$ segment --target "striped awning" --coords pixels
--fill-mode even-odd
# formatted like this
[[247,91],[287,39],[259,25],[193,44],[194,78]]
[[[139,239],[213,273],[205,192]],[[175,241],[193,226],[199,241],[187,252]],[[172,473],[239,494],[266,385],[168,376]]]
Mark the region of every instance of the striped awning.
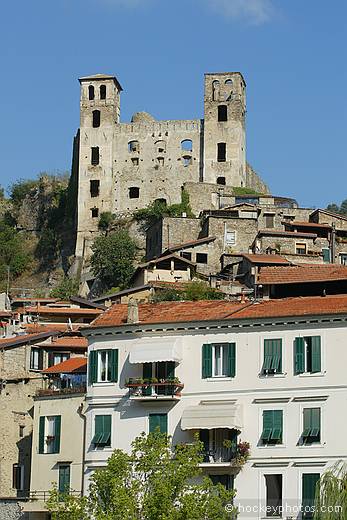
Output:
[[130,363],[144,363],[168,361],[178,362],[182,360],[182,338],[159,337],[147,338],[138,339],[130,349],[129,360]]
[[183,412],[181,422],[181,426],[182,430],[197,429],[212,429],[223,428],[241,430],[242,428],[242,410],[240,405],[223,403],[214,401],[210,403],[207,401],[199,404],[199,405],[187,407]]

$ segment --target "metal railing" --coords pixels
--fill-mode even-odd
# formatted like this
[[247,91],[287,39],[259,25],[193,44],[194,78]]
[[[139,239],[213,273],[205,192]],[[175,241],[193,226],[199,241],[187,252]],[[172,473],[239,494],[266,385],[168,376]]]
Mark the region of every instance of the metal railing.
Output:
[[129,389],[129,397],[159,397],[163,396],[180,397],[182,390],[185,386],[181,383],[166,381],[164,382],[158,382],[154,383],[150,382],[129,382],[125,384],[125,387]]
[[[45,502],[49,499],[51,494],[51,490],[44,490],[40,491],[31,491],[29,494],[29,499],[32,500],[44,501]],[[71,496],[80,497],[82,496],[82,491],[77,491],[71,490],[61,494],[62,498],[63,497],[67,495]]]
[[236,458],[236,450],[231,447],[226,447],[222,444],[216,444],[211,448],[205,448],[203,455],[203,463],[215,463],[230,462]]

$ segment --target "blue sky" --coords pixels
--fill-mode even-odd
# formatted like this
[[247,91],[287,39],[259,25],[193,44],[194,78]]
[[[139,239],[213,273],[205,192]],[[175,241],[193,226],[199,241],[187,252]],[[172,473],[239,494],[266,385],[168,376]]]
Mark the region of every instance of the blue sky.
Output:
[[65,170],[70,168],[72,140],[79,124],[79,76],[102,72],[116,74],[123,87],[121,119],[126,122],[136,110],[147,110],[159,119],[186,119],[203,117],[203,73],[217,71],[242,71],[247,81],[247,158],[270,186],[273,194],[293,196],[304,206],[320,206],[347,198],[346,108],[347,86],[346,58],[347,4],[344,0],[217,0],[13,0],[2,5],[0,51],[2,71],[1,92],[1,184],[5,186],[19,178],[32,177],[41,171]]

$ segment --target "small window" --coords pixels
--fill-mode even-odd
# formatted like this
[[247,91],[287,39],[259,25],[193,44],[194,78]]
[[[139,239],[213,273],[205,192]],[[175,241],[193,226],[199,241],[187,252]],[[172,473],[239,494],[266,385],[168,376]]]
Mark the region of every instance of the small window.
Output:
[[261,438],[262,443],[267,445],[280,444],[282,443],[283,431],[283,410],[263,410],[263,428]]
[[202,264],[207,264],[208,262],[208,255],[205,253],[196,253],[196,262]]
[[12,485],[13,489],[17,490],[18,491],[22,491],[24,487],[24,466],[19,464],[13,464],[13,481]]
[[66,352],[50,352],[48,358],[48,367],[54,366],[69,359],[70,357],[70,353]]
[[339,257],[339,261],[341,265],[347,265],[347,253],[340,253]]
[[219,105],[218,108],[218,122],[225,122],[228,120],[227,107],[226,105]]
[[94,350],[90,352],[89,356],[88,369],[88,380],[90,385],[95,384],[93,383],[116,382],[118,379],[118,349],[112,349],[99,351]]
[[60,449],[61,422],[61,416],[41,416],[39,420],[39,453],[59,453]]
[[70,492],[70,464],[59,464],[59,472],[58,489],[59,493],[66,494]]
[[137,157],[133,157],[131,158],[132,164],[132,165],[136,167],[137,166],[139,166],[139,158]]
[[265,476],[266,494],[266,517],[282,517],[282,474],[270,474]]
[[181,142],[181,150],[183,151],[192,152],[193,148],[193,144],[191,139],[186,139],[182,141]]
[[100,160],[99,151],[99,147],[92,147],[91,150],[91,164],[94,166],[99,165],[99,158]]
[[24,425],[20,425],[19,428],[19,437],[22,438],[24,437],[24,429],[25,429]]
[[106,85],[101,85],[100,88],[100,99],[104,100],[105,98],[106,100]]
[[192,157],[190,156],[183,156],[182,160],[183,162],[183,166],[186,167],[190,166],[192,163]]
[[128,143],[128,151],[131,152],[139,152],[139,142],[137,140],[133,140]]
[[220,85],[219,81],[218,80],[214,80],[212,83],[212,97],[213,101],[219,101]]
[[111,356],[112,358],[112,350],[105,350],[101,351],[98,351],[98,382],[111,382],[112,378],[111,367],[112,361]]
[[217,180],[217,184],[222,185],[226,185],[226,178],[224,177],[218,177]]
[[274,228],[274,215],[272,214],[266,214],[264,215],[265,219],[265,227],[268,228]]
[[228,79],[225,81],[225,85],[230,86],[234,85],[233,84],[233,83],[232,79]]
[[160,140],[155,143],[156,151],[156,153],[162,154],[160,153],[165,153],[166,149],[166,145],[165,141],[161,140]]
[[96,415],[94,425],[94,435],[92,439],[92,443],[94,446],[94,448],[103,448],[111,446],[111,425],[112,415]]
[[157,164],[160,166],[164,166],[164,157],[158,157],[157,160]]
[[91,209],[91,212],[92,218],[98,218],[99,214],[99,209],[94,207],[94,208]]
[[167,414],[149,414],[149,433],[154,433],[158,431],[162,433],[166,434],[168,430],[167,419]]
[[217,146],[217,161],[220,162],[225,162],[226,160],[226,143],[218,143]]
[[302,504],[303,518],[306,520],[312,519],[314,516],[314,510],[316,490],[317,484],[320,479],[320,473],[308,473],[302,475]]
[[307,253],[307,244],[305,243],[296,243],[295,250],[296,254],[299,255],[306,255]]
[[130,187],[129,190],[129,198],[132,199],[138,199],[139,197],[140,189],[137,187]]
[[229,361],[229,344],[216,344],[212,345],[213,352],[212,357],[212,361],[213,365],[212,370],[213,377],[227,377],[229,373],[228,365]]
[[88,88],[88,94],[89,100],[94,100],[95,96],[95,93],[94,86],[90,85]]
[[303,443],[305,444],[320,443],[321,439],[321,408],[305,408],[303,411],[303,431],[302,435]]
[[100,181],[98,180],[91,180],[90,183],[90,191],[91,197],[98,197],[99,195]]
[[323,248],[322,251],[322,255],[324,263],[330,263],[331,259],[331,255],[330,248]]
[[231,246],[237,245],[236,244],[236,231],[228,231],[227,229],[225,236],[225,241],[226,245]]
[[278,373],[282,373],[282,339],[275,339],[271,340],[265,339],[264,342],[264,360],[262,369],[262,373],[268,375],[273,375]]
[[101,118],[101,114],[99,110],[94,110],[92,113],[92,124],[93,128],[97,128],[100,127]]
[[295,375],[303,373],[316,373],[321,372],[321,336],[311,336],[309,337],[299,337],[295,338],[294,345],[294,373]]
[[33,370],[42,370],[43,368],[43,353],[42,349],[34,347],[31,348],[30,359],[30,369]]
[[179,253],[181,257],[190,261],[192,260],[192,253],[190,252],[183,251]]

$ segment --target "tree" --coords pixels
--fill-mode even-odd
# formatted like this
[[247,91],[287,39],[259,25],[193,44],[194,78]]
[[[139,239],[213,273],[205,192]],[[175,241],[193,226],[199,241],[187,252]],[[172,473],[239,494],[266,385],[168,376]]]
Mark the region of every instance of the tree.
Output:
[[187,300],[191,301],[208,300],[220,300],[225,298],[225,294],[218,290],[210,287],[210,286],[203,282],[198,281],[194,281],[185,284],[184,287],[174,288],[170,288],[162,290],[153,296],[153,301],[158,302],[172,301]]
[[339,213],[340,211],[340,209],[338,205],[334,203],[329,204],[326,208],[329,211],[335,213]]
[[107,211],[108,212],[102,212],[100,216],[98,226],[99,230],[104,231],[106,235],[109,232],[111,225],[114,221],[114,216],[111,212]]
[[64,300],[69,300],[71,296],[77,295],[79,287],[79,283],[77,279],[66,277],[64,277],[58,285],[51,290],[50,296],[54,298],[58,298]]
[[340,206],[340,213],[345,215],[346,213],[347,215],[347,199],[343,200]]
[[114,286],[122,288],[126,287],[134,271],[134,262],[137,249],[137,245],[126,230],[121,229],[104,236],[97,237],[92,246],[93,253],[91,259],[91,264],[94,275],[100,278],[103,283],[108,287]]
[[24,272],[32,260],[31,256],[27,251],[25,240],[23,240],[23,235],[20,234],[6,222],[3,219],[0,223],[0,279],[4,279],[7,275],[7,270],[9,266],[11,276],[17,277]]
[[[197,440],[193,443],[173,446],[170,437],[158,431],[147,435],[143,433],[133,441],[131,454],[126,453],[121,450],[115,450],[109,459],[106,468],[95,472],[92,478],[87,500],[80,508],[81,519],[85,518],[84,514],[88,510],[91,518],[98,520],[227,520],[235,516],[235,509],[226,511],[225,506],[232,503],[234,492],[227,490],[220,484],[214,485],[208,477],[203,478],[199,465],[202,461],[202,443]],[[53,490],[48,506],[49,510],[53,512],[52,518],[61,520],[78,518],[74,516],[58,516],[60,496]],[[70,500],[68,507],[74,512],[81,503],[81,499]]]
[[338,463],[323,474],[318,482],[316,489],[316,494],[314,508],[314,520],[346,520],[347,502],[347,464]]

